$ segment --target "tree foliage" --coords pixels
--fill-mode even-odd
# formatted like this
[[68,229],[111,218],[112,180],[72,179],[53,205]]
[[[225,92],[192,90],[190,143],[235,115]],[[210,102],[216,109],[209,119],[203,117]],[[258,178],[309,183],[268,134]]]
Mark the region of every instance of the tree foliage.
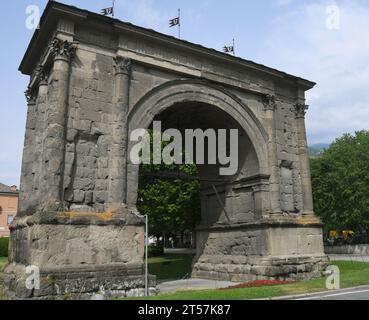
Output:
[[[194,164],[185,164],[181,165],[171,164],[152,164],[142,164],[140,167],[139,182],[138,199],[137,206],[140,213],[149,216],[149,231],[151,235],[161,235],[164,233],[172,233],[185,231],[194,229],[200,218],[200,182],[195,178],[198,174],[197,166]],[[179,178],[154,176],[161,173],[171,173],[174,177],[177,173]],[[169,143],[162,143],[162,149]],[[150,132],[151,143],[153,134],[154,133]],[[151,158],[152,156],[152,147],[151,149]]]
[[311,169],[315,211],[322,219],[328,228],[334,230],[338,229],[341,230],[349,229],[358,232],[369,232],[369,131],[359,131],[354,135],[346,134],[334,142],[329,149],[324,152],[318,157],[311,160]]

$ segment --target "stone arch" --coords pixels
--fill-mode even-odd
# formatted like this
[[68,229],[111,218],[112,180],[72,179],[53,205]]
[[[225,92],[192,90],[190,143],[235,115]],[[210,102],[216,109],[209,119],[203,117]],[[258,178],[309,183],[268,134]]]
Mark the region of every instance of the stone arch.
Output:
[[[268,145],[267,147],[268,136],[263,126],[251,109],[233,94],[221,87],[203,81],[189,80],[176,80],[168,82],[153,89],[138,101],[131,109],[128,116],[128,137],[133,130],[140,128],[148,128],[156,116],[178,103],[193,102],[202,103],[216,107],[226,113],[240,125],[249,138],[255,151],[259,167],[259,175],[269,175],[268,162]],[[135,207],[138,182],[138,176],[139,166],[130,164],[128,157],[127,195],[127,204],[131,207]],[[132,146],[129,142],[128,149],[128,155]]]
[[[147,128],[155,118],[164,120],[166,126],[175,128],[177,118],[183,116],[177,124],[181,129],[195,119],[193,126],[244,129],[240,137],[247,137],[247,143],[238,144],[249,158],[244,167],[255,165],[223,183],[223,190],[206,190],[204,213],[219,218],[206,221],[196,228],[196,255],[192,277],[242,282],[263,279],[293,280],[318,278],[327,264],[322,238],[322,223],[314,216],[304,116],[306,112],[305,92],[315,86],[313,82],[249,61],[234,57],[149,30],[49,0],[39,28],[22,60],[20,71],[30,77],[26,98],[28,110],[19,201],[19,213],[11,225],[9,263],[3,275],[9,297],[42,299],[67,294],[74,298],[89,298],[102,287],[108,296],[119,297],[141,295],[144,291],[144,219],[134,214],[136,203],[139,167],[127,162],[129,130]],[[250,83],[250,100],[259,105],[258,113],[239,99],[241,87],[230,89],[230,81],[235,84]],[[40,269],[40,290],[30,290],[25,286],[29,264]],[[281,211],[280,203],[291,196],[301,209],[300,213]],[[292,138],[286,140],[282,133],[285,120],[287,132]],[[226,208],[232,219],[225,219],[220,209]],[[291,165],[296,178],[292,189],[290,171]],[[219,192],[225,201],[214,207]],[[151,288],[157,286],[153,276],[148,283]],[[154,88],[146,87],[146,83],[161,84]]]

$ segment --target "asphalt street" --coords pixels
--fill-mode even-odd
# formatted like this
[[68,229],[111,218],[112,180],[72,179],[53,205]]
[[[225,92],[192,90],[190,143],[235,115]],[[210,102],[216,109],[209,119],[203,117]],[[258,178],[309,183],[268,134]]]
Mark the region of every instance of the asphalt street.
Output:
[[309,296],[289,299],[290,300],[369,300],[369,287],[360,287],[352,289],[342,290],[338,292],[330,292],[332,293],[326,292],[317,294]]

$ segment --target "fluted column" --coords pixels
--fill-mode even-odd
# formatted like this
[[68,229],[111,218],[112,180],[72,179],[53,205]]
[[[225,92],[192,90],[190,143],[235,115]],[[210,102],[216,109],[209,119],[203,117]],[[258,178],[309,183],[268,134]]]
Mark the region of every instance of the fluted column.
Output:
[[45,177],[44,196],[51,205],[63,203],[63,171],[65,152],[65,140],[67,117],[68,99],[70,68],[70,63],[75,53],[75,44],[55,38],[51,43],[50,50],[53,57],[52,78],[48,97],[47,124],[44,151],[45,158],[44,159]]
[[127,159],[128,133],[127,120],[129,104],[129,93],[131,70],[131,60],[123,57],[117,57],[114,59],[115,77],[115,90],[112,114],[112,132],[110,154],[110,173],[108,207],[109,210],[114,211],[120,211],[126,203],[127,183],[126,184],[127,174]]
[[39,66],[36,71],[36,75],[38,83],[37,112],[37,121],[35,131],[34,151],[35,155],[35,161],[33,165],[34,177],[34,189],[33,191],[36,204],[37,206],[39,204],[43,195],[43,187],[46,183],[43,181],[45,172],[44,167],[44,145],[46,133],[46,128],[45,117],[47,105],[48,85],[48,81],[49,73],[43,66]]
[[34,154],[32,149],[34,145],[36,122],[37,122],[36,109],[37,90],[30,88],[28,88],[25,93],[27,101],[27,116],[25,134],[23,153],[22,162],[21,177],[20,186],[20,202],[18,215],[20,216],[25,215],[27,210],[31,207],[32,203],[31,197],[32,195],[32,181],[33,177],[32,168],[34,161]]
[[271,169],[270,186],[271,214],[281,214],[280,187],[280,172],[278,160],[277,142],[276,133],[276,124],[275,115],[277,107],[276,101],[274,96],[270,95],[266,95],[264,99],[264,109],[266,117],[267,123],[268,123],[267,128],[269,140],[268,142],[269,146],[269,164]]
[[312,189],[310,171],[310,166],[309,161],[307,141],[305,123],[305,117],[308,106],[302,103],[298,103],[294,105],[295,115],[296,119],[298,142],[298,153],[300,165],[301,178],[303,199],[303,214],[314,214],[313,201]]

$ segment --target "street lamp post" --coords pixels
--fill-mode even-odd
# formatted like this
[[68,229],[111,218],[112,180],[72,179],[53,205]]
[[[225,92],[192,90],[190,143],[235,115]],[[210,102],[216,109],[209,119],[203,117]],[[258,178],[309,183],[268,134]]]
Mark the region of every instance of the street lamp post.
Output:
[[144,283],[145,281],[145,296],[149,296],[149,281],[148,262],[148,250],[149,242],[148,237],[149,239],[148,226],[148,215],[140,215],[139,213],[135,212],[132,213],[137,216],[139,218],[145,218],[145,230],[144,234],[145,252],[145,277]]
[[149,285],[148,262],[148,247],[149,243],[148,236],[149,236],[148,231],[148,215],[145,215],[145,295],[148,296],[149,296]]

